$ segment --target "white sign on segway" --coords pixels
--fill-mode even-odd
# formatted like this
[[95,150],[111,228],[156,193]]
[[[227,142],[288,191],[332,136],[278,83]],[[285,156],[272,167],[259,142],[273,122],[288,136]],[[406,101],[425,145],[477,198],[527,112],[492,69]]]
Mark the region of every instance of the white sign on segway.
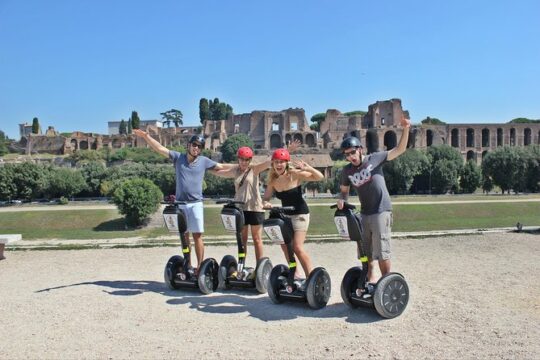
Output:
[[280,227],[277,225],[273,226],[266,226],[265,225],[264,230],[266,234],[273,243],[278,244],[285,244],[284,240]]
[[167,229],[172,233],[177,233],[179,232],[178,221],[178,215],[176,214],[163,214],[163,216]]
[[233,215],[221,214],[221,217],[224,227],[227,231],[236,232],[236,219],[235,215]]
[[347,218],[344,216],[335,216],[334,219],[335,224],[337,228],[339,234],[342,238],[349,239],[349,235],[347,223]]

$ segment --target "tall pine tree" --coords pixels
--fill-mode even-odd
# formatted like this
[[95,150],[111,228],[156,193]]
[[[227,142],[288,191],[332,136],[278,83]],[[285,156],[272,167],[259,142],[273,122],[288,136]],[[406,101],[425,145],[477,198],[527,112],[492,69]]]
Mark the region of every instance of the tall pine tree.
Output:
[[119,126],[119,134],[125,135],[127,132],[127,128],[126,123],[124,119],[122,119]]
[[35,134],[39,134],[40,130],[40,127],[39,122],[37,117],[35,117],[33,118],[32,127],[32,133]]
[[140,127],[140,120],[138,115],[136,111],[132,111],[131,120],[133,130],[134,129],[139,129]]
[[209,104],[208,100],[206,98],[202,98],[200,99],[199,108],[199,114],[201,123],[205,122],[203,121],[211,119]]

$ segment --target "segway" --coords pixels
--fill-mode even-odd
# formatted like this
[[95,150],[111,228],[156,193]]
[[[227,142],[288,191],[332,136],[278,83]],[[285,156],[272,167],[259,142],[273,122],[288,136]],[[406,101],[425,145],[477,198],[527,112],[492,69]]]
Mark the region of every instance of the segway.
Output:
[[[358,256],[362,266],[353,267],[348,270],[344,276],[341,285],[341,295],[344,302],[352,308],[363,307],[374,308],[379,315],[385,318],[393,318],[399,316],[405,309],[408,303],[409,295],[409,289],[407,283],[402,275],[398,273],[389,273],[384,276],[375,284],[369,284],[367,275],[368,271],[368,257],[363,250],[362,241],[362,231],[360,215],[353,211],[356,207],[351,204],[345,203],[342,210],[337,209],[334,216],[334,220],[340,236],[349,240],[356,241],[358,250]],[[337,204],[330,207],[337,208]]]
[[294,233],[291,220],[283,214],[286,211],[292,211],[295,207],[271,207],[269,218],[264,221],[263,226],[266,235],[275,243],[280,245],[285,244],[287,249],[289,265],[288,266],[281,264],[274,267],[271,271],[268,286],[268,294],[270,298],[275,304],[279,304],[286,300],[301,302],[307,302],[312,309],[319,309],[325,307],[330,297],[331,289],[331,280],[328,273],[324,268],[320,267],[313,269],[303,285],[300,285],[294,281],[294,277],[297,266],[292,244]]
[[203,294],[209,294],[216,290],[218,286],[218,265],[215,259],[211,258],[205,259],[200,265],[198,274],[195,274],[195,270],[191,265],[191,257],[190,248],[186,239],[186,234],[187,226],[185,213],[179,206],[187,203],[180,201],[168,202],[163,212],[164,221],[170,233],[179,233],[182,249],[182,255],[175,255],[170,258],[167,263],[164,270],[164,281],[168,288],[172,290],[187,288],[199,289]]
[[243,202],[236,201],[229,199],[221,199],[215,202],[218,204],[224,204],[223,208],[221,212],[221,217],[224,227],[228,231],[235,232],[238,250],[238,261],[233,255],[225,255],[220,263],[218,276],[220,287],[225,289],[238,288],[255,288],[260,293],[266,293],[268,280],[272,269],[272,264],[268,257],[264,257],[257,261],[256,269],[246,267],[245,261],[246,255],[246,250],[242,241],[242,229],[244,226],[244,216],[243,211],[237,206],[243,204]]

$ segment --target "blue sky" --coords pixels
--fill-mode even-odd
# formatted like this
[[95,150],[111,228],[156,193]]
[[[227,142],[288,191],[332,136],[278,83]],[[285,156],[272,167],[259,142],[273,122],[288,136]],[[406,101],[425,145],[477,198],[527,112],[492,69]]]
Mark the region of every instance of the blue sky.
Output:
[[132,110],[137,110],[141,119],[160,119],[159,113],[174,108],[182,110],[185,125],[199,125],[198,104],[201,97],[219,99],[232,105],[236,114],[260,110],[280,110],[292,107],[304,108],[308,117],[331,108],[342,111],[365,110],[374,101],[400,97],[414,124],[429,116],[451,123],[502,123],[517,117],[540,118],[540,0],[373,1],[234,1],[148,1],[0,0],[0,129],[13,138],[18,138],[18,124],[38,116],[42,128],[52,125],[61,132],[75,131],[107,133],[107,122],[129,118]]

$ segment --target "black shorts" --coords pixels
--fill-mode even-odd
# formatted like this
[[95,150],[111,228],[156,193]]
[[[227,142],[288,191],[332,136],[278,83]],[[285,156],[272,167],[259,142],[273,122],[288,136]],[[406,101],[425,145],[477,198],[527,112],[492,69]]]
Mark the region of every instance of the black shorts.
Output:
[[264,212],[244,211],[244,215],[245,225],[262,225],[264,220]]

